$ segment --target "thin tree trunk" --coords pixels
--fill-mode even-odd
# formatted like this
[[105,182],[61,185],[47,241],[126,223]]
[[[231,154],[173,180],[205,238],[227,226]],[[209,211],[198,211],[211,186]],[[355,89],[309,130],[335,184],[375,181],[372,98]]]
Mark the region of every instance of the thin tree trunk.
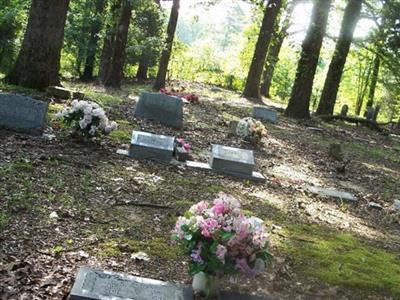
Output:
[[378,80],[380,65],[380,58],[376,55],[374,59],[374,62],[372,74],[369,91],[368,96],[368,100],[366,105],[366,109],[367,111],[368,107],[372,107],[374,103],[374,98],[375,94],[376,86]]
[[173,0],[173,4],[171,10],[171,12],[167,29],[167,36],[164,48],[162,52],[156,79],[152,89],[157,90],[165,87],[166,76],[167,74],[169,61],[171,56],[172,49],[174,37],[178,20],[179,12],[180,0]]
[[[284,40],[288,34],[287,32],[289,27],[290,27],[292,15],[293,10],[296,4],[296,1],[292,1],[289,6],[287,10],[287,14],[280,30],[274,34],[274,36],[270,46],[269,47],[262,80],[262,83],[260,87],[260,94],[267,97],[270,97],[270,89],[275,69],[275,65],[276,66],[279,60],[279,54]],[[279,23],[277,19],[275,23]]]
[[281,7],[281,0],[269,0],[266,6],[264,11],[264,15],[261,26],[253,57],[248,74],[243,95],[244,97],[260,99],[260,84],[263,68],[265,61],[267,52],[271,39],[272,34],[274,30],[274,25],[280,9]]
[[122,2],[122,0],[114,0],[110,10],[110,14],[109,21],[106,27],[106,33],[104,39],[99,68],[99,81],[103,83],[106,79],[111,66],[112,55],[113,51],[113,46],[115,38],[117,27],[117,21]]
[[93,73],[96,57],[97,47],[99,38],[99,34],[102,28],[102,24],[101,17],[105,8],[106,0],[95,0],[95,14],[91,29],[90,37],[89,37],[87,53],[84,70],[81,80],[87,81],[91,81],[93,78]]
[[318,62],[323,39],[326,32],[327,21],[332,0],[316,0],[312,12],[311,21],[305,40],[303,41],[301,54],[296,73],[296,77],[287,108],[286,107],[285,116],[301,119],[306,119],[310,117],[309,106],[312,92],[313,82]]
[[29,15],[28,23],[21,49],[15,64],[11,72],[7,76],[6,81],[13,84],[25,86],[30,88],[43,89],[51,85],[59,85],[59,75],[61,50],[63,43],[64,33],[64,29],[69,2],[69,0],[32,0]]
[[123,78],[123,71],[125,60],[125,50],[127,41],[130,22],[132,14],[132,8],[130,0],[124,0],[122,6],[121,13],[118,24],[114,42],[111,60],[111,65],[105,80],[104,85],[108,87],[120,88],[121,82]]
[[362,5],[362,0],[350,0],[345,10],[339,37],[333,57],[331,61],[318,107],[316,113],[319,115],[332,115],[333,113],[343,71],[350,48],[352,42],[354,30],[359,19]]
[[362,66],[360,66],[359,79],[358,89],[357,96],[357,100],[356,104],[355,113],[357,116],[360,115],[361,109],[362,108],[366,92],[368,86],[372,68],[371,66],[371,62],[367,62],[368,66],[366,66],[362,71]]

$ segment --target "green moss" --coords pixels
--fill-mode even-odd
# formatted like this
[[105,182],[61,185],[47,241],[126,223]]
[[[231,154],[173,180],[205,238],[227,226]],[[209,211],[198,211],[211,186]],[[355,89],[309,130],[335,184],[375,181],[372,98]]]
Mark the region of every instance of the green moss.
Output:
[[309,276],[315,277],[327,283],[365,290],[371,290],[379,292],[386,292],[392,295],[400,296],[400,256],[366,244],[362,242],[357,238],[349,234],[333,231],[319,226],[303,225],[292,225],[287,228],[289,239],[283,245],[283,250],[291,255],[295,263],[295,267]]
[[7,214],[3,212],[0,212],[0,230],[1,230],[7,226],[9,219]]
[[111,240],[100,244],[98,245],[98,249],[97,254],[102,257],[118,257],[122,255],[122,253],[118,246],[118,241],[114,240]]
[[180,253],[180,248],[176,245],[171,245],[167,243],[167,241],[161,238],[155,238],[150,241],[146,243],[147,249],[149,255],[158,257],[164,259],[169,260],[173,260],[178,258]]
[[130,134],[131,134],[130,132],[118,129],[110,133],[109,137],[113,140],[120,143],[129,143],[131,138]]

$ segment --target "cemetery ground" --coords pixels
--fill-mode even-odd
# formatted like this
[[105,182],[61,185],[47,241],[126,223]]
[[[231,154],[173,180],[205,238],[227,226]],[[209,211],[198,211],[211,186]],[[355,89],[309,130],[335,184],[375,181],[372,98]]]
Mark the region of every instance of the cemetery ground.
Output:
[[[69,136],[66,130],[52,117],[64,103],[52,102],[49,108],[49,124],[53,129],[46,138],[21,135],[0,129],[0,299],[66,299],[79,266],[88,266],[162,280],[190,283],[186,259],[170,240],[170,231],[179,215],[200,200],[212,200],[220,190],[239,198],[247,213],[262,218],[270,228],[270,248],[273,258],[265,273],[255,280],[239,279],[234,283],[224,280],[223,286],[273,299],[400,299],[400,216],[393,204],[400,195],[400,143],[373,130],[339,122],[325,123],[315,121],[300,122],[280,117],[276,124],[266,124],[268,134],[257,148],[228,134],[230,120],[251,116],[251,103],[234,93],[214,87],[192,84],[187,89],[200,95],[200,103],[184,105],[184,130],[178,131],[151,122],[134,119],[132,110],[140,91],[152,89],[150,85],[126,84],[121,91],[107,91],[99,87],[65,82],[65,85],[84,91],[86,96],[105,107],[110,119],[119,122],[119,129],[97,144],[84,144]],[[254,183],[218,174],[147,161],[138,161],[116,154],[116,149],[128,147],[132,129],[182,137],[193,143],[193,159],[205,162],[212,143],[255,150],[257,169],[266,176],[266,183]],[[359,202],[351,203],[337,199],[317,197],[307,190],[308,184],[350,192],[357,196]],[[329,155],[329,146],[333,143],[341,143],[346,157],[339,161]],[[24,94],[42,96],[39,92],[17,89]],[[2,91],[16,91],[15,87],[2,85]],[[378,203],[380,207],[370,207],[371,202]]]

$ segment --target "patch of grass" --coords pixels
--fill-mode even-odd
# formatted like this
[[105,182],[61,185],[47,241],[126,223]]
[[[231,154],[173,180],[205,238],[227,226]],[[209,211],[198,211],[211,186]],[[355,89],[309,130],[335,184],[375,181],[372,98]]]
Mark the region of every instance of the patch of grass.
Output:
[[118,241],[114,240],[112,240],[99,244],[98,246],[98,250],[97,254],[101,257],[118,257],[122,255],[122,253],[120,249],[118,247]]
[[17,93],[24,94],[32,96],[44,96],[44,93],[36,90],[20,86],[9,84],[6,83],[2,80],[0,80],[0,90],[5,91],[3,92]]
[[295,267],[309,276],[315,277],[322,281],[336,285],[387,293],[400,297],[400,258],[399,254],[395,254],[363,243],[360,239],[349,234],[333,231],[323,227],[314,225],[291,225],[287,227],[289,240],[283,244],[283,250],[291,255],[295,263]]
[[351,142],[344,145],[344,149],[348,151],[349,152],[355,152],[359,155],[363,157],[368,158],[372,157],[376,159],[380,159],[391,160],[391,161],[396,163],[400,163],[400,155],[397,154],[395,150],[382,148],[384,147],[376,146],[366,145],[354,142]]

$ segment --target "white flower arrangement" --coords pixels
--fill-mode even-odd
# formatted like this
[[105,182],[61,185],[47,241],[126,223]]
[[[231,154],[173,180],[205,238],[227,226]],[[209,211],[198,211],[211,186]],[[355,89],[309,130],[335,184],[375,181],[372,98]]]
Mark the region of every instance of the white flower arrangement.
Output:
[[75,130],[82,133],[85,137],[93,137],[97,135],[104,134],[109,134],[119,126],[114,121],[110,122],[106,115],[104,111],[97,103],[86,101],[73,100],[70,107],[66,107],[55,115],[56,118],[61,120],[68,125],[74,127]]

